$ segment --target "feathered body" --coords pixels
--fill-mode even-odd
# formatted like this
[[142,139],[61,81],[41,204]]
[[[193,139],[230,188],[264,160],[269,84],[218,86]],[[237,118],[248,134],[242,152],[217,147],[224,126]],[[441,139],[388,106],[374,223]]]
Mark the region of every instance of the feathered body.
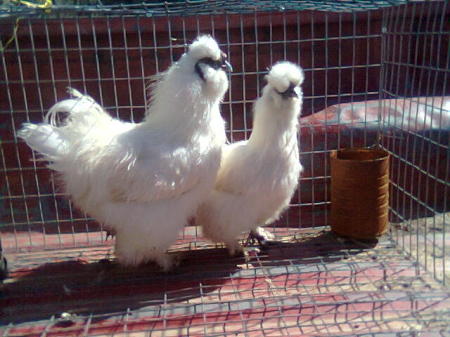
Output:
[[[116,232],[116,254],[120,263],[127,265],[136,265],[153,259],[167,271],[172,265],[172,260],[165,252],[176,239],[179,232],[213,187],[221,159],[221,149],[226,140],[224,122],[220,114],[219,105],[228,87],[227,75],[219,66],[224,56],[215,41],[209,36],[202,36],[197,39],[183,56],[164,73],[154,87],[149,109],[143,122],[139,123],[124,122],[113,118],[91,98],[72,90],[75,97],[58,103],[52,107],[48,113],[46,122],[38,125],[25,124],[19,135],[30,147],[39,152],[50,162],[49,167],[59,172],[66,191],[76,205]],[[66,112],[69,116],[57,127],[56,116],[60,112]],[[208,63],[216,62],[212,68]]]
[[197,213],[197,223],[202,226],[204,235],[215,242],[225,242],[232,255],[241,249],[237,238],[243,231],[255,230],[276,220],[289,204],[291,198],[297,186],[302,167],[299,160],[299,151],[297,138],[298,128],[298,120],[302,103],[302,94],[299,86],[303,81],[303,72],[299,67],[287,62],[282,62],[273,66],[266,78],[269,83],[264,87],[262,96],[255,102],[253,129],[251,136],[248,141],[243,141],[225,146],[221,165],[214,189],[206,202],[202,204]]

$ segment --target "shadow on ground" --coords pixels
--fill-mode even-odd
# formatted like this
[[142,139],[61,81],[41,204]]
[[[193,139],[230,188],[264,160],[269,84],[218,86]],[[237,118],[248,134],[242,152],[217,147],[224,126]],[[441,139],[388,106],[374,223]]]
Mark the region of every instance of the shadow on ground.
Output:
[[329,231],[325,230],[314,235],[291,238],[282,242],[277,242],[249,257],[229,257],[226,249],[214,248],[193,250],[183,252],[181,265],[172,273],[164,273],[155,265],[149,264],[136,268],[124,268],[111,261],[87,262],[75,259],[70,261],[47,263],[12,272],[11,277],[1,286],[0,299],[1,314],[0,323],[17,323],[35,320],[47,320],[52,317],[59,318],[64,313],[75,314],[81,316],[93,315],[97,321],[139,309],[152,308],[165,304],[180,303],[203,297],[209,293],[219,289],[233,278],[252,277],[240,271],[250,268],[259,269],[269,266],[297,265],[321,262],[329,262],[347,258],[375,246],[376,242],[368,243],[339,238]]

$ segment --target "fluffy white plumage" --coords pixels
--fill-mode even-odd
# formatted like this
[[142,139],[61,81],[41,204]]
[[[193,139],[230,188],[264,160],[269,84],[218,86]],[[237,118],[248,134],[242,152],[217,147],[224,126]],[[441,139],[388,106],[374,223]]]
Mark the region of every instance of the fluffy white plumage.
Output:
[[[41,153],[51,168],[59,172],[66,191],[77,206],[116,232],[116,254],[120,263],[127,265],[135,265],[154,259],[165,271],[171,268],[173,260],[166,252],[170,245],[175,241],[180,230],[212,189],[220,164],[222,147],[226,140],[224,122],[220,114],[219,105],[228,87],[227,75],[222,69],[227,63],[215,40],[209,36],[201,36],[189,46],[188,51],[164,73],[154,87],[151,96],[149,109],[143,122],[139,123],[124,122],[113,118],[91,98],[70,88],[70,92],[74,97],[55,104],[48,113],[44,124],[25,124],[19,134],[31,148]],[[55,122],[60,111],[68,115],[61,123]]]
[[243,141],[225,146],[215,187],[207,201],[200,206],[197,212],[197,223],[202,226],[204,235],[215,242],[224,242],[232,255],[243,250],[236,239],[242,232],[251,230],[260,235],[266,235],[265,231],[259,227],[269,224],[278,218],[283,210],[287,207],[297,186],[302,167],[299,161],[299,153],[297,137],[298,129],[298,119],[302,104],[302,92],[300,88],[304,78],[302,68],[288,62],[280,62],[273,66],[266,78],[268,83],[264,88],[262,96],[255,102],[253,129],[251,136],[248,141]]

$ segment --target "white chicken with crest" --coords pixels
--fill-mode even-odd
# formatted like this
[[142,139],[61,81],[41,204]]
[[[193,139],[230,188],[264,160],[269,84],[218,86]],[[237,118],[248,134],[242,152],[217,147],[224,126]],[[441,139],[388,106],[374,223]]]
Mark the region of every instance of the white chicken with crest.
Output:
[[[166,253],[171,244],[175,242],[180,231],[211,191],[220,165],[222,148],[226,140],[224,119],[220,116],[219,105],[229,85],[225,68],[232,68],[215,40],[209,36],[199,36],[189,47],[186,53],[164,73],[154,85],[151,94],[149,108],[143,121],[139,123],[124,122],[112,117],[90,97],[69,88],[73,98],[56,103],[49,111],[44,122],[40,124],[25,123],[19,134],[33,150],[40,153],[44,160],[49,161],[49,167],[57,171],[66,192],[77,206],[104,224],[116,234],[115,252],[120,264],[132,266],[153,260],[167,271],[173,266],[173,257]],[[67,114],[62,122],[57,122],[60,113]]]
[[214,189],[206,202],[201,205],[197,212],[197,224],[201,226],[205,236],[215,242],[224,242],[231,255],[242,252],[242,247],[237,239],[242,232],[250,231],[250,236],[263,243],[273,238],[272,234],[261,227],[269,224],[278,219],[281,213],[287,208],[297,186],[302,167],[299,160],[298,133],[299,117],[302,105],[302,96],[301,85],[305,77],[301,68],[289,62],[279,62],[273,66],[266,78],[267,83],[261,96],[254,105],[254,117],[252,134],[248,140],[235,143],[225,146],[221,165]]

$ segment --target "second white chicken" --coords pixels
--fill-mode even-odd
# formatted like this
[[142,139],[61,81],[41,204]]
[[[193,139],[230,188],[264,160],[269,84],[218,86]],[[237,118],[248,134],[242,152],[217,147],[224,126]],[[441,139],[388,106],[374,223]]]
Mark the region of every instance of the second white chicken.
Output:
[[200,206],[197,212],[197,224],[201,225],[205,236],[215,242],[225,242],[231,255],[241,252],[242,248],[237,238],[240,234],[249,230],[257,239],[267,239],[269,234],[260,227],[273,223],[287,207],[297,186],[302,167],[299,160],[298,133],[298,121],[302,105],[302,92],[300,86],[305,78],[301,68],[289,62],[281,62],[274,65],[266,77],[267,82],[262,95],[254,104],[254,118],[252,134],[248,141],[243,141],[225,146],[219,171],[215,186],[207,201]]

